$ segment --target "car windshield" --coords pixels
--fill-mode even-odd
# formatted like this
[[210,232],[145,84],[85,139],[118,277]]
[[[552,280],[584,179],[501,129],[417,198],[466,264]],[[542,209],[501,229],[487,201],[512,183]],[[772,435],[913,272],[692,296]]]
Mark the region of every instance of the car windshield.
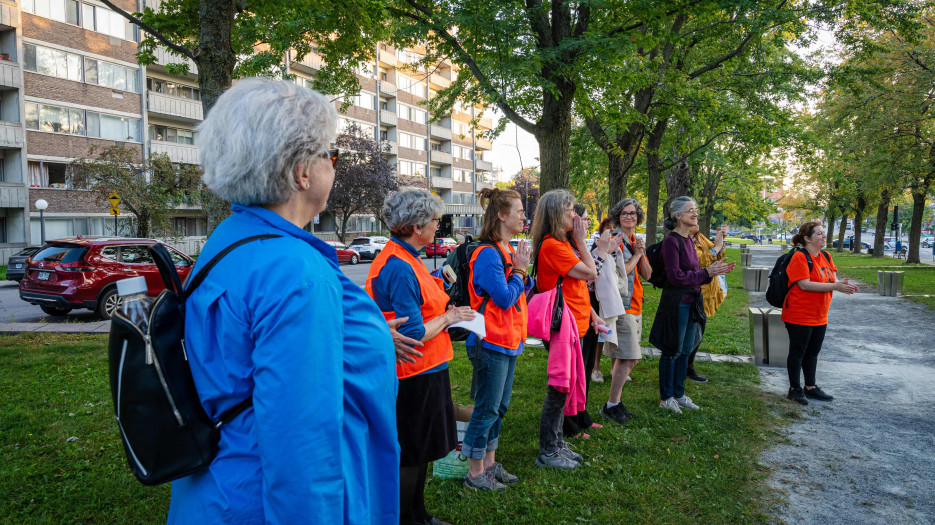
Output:
[[42,248],[37,252],[33,258],[34,261],[66,263],[77,261],[81,259],[87,251],[87,248],[82,246],[58,245],[51,245]]
[[351,246],[362,245],[366,245],[370,242],[369,238],[356,238],[352,241]]

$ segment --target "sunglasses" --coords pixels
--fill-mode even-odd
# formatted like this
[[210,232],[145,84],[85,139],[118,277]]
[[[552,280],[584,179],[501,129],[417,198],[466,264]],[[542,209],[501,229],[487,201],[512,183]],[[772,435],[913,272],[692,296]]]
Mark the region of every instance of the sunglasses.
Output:
[[336,167],[340,157],[340,150],[336,148],[320,153],[318,157],[325,158],[330,158],[332,163],[332,168]]

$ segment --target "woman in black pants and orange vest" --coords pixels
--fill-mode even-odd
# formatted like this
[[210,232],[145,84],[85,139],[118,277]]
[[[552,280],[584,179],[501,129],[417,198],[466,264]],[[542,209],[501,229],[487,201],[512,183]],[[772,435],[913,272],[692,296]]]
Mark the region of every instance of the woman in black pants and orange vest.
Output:
[[[809,404],[807,398],[830,402],[834,398],[816,385],[817,360],[826,331],[831,300],[834,291],[851,294],[857,291],[857,286],[849,283],[848,278],[838,281],[836,277],[837,269],[828,253],[823,250],[826,244],[826,234],[821,221],[809,221],[800,226],[798,233],[791,240],[798,250],[792,255],[786,270],[789,288],[782,310],[781,318],[787,328],[790,344],[787,366],[790,384],[787,398],[803,405]],[[799,381],[803,372],[805,381],[804,392]]]
[[398,435],[401,451],[400,472],[401,524],[444,524],[427,512],[424,506],[424,488],[428,463],[446,456],[458,444],[447,362],[453,358],[452,344],[446,328],[455,322],[473,319],[475,314],[470,307],[446,308],[449,298],[444,291],[442,280],[431,275],[419,257],[419,251],[434,238],[443,209],[442,201],[426,190],[406,190],[389,195],[383,206],[383,216],[393,236],[372,263],[366,282],[366,289],[388,320],[400,319],[399,333],[425,343],[420,352],[413,352],[411,356],[401,355],[397,360],[398,393],[396,402]]

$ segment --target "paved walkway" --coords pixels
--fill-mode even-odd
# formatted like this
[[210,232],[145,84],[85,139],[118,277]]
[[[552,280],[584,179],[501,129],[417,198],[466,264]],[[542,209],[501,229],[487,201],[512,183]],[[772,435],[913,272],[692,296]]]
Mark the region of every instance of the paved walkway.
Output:
[[[816,383],[836,398],[830,403],[815,401],[803,408],[784,400],[789,385],[785,368],[760,368],[764,388],[789,404],[784,411],[793,421],[781,430],[787,439],[766,452],[760,460],[771,472],[768,482],[782,501],[774,510],[775,522],[809,524],[935,524],[935,499],[931,498],[935,477],[935,412],[931,407],[931,386],[935,373],[935,313],[903,298],[877,296],[875,283],[866,283],[856,295],[835,294],[832,302],[827,333],[819,359]],[[754,252],[753,265],[771,267],[778,253]],[[763,293],[751,293],[751,306],[767,306]]]

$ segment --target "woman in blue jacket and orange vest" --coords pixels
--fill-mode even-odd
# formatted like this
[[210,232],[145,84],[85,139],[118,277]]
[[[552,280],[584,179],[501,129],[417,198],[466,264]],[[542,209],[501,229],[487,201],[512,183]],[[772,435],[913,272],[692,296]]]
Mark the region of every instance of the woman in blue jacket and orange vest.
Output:
[[426,190],[407,190],[394,193],[385,200],[382,211],[384,219],[393,236],[372,263],[366,282],[366,290],[373,298],[387,320],[398,319],[403,322],[396,328],[401,334],[423,342],[420,352],[413,351],[411,355],[397,354],[397,374],[399,385],[396,403],[398,437],[401,449],[400,474],[400,523],[435,524],[443,523],[426,511],[424,504],[424,488],[428,463],[446,456],[458,443],[447,362],[453,358],[452,344],[446,330],[453,323],[474,318],[475,314],[469,307],[447,308],[449,298],[444,291],[442,280],[430,274],[419,256],[420,250],[433,240],[443,209],[442,201]]
[[524,238],[514,250],[510,243],[512,236],[523,231],[525,218],[522,200],[517,191],[486,188],[478,193],[479,201],[485,212],[479,238],[481,243],[472,253],[469,264],[469,290],[471,307],[484,315],[486,335],[481,341],[473,332],[465,342],[472,350],[476,381],[475,407],[463,440],[462,453],[470,459],[470,468],[464,482],[465,487],[476,490],[504,490],[506,485],[518,482],[518,478],[507,472],[495,458],[501,426],[509,405],[517,356],[523,352],[526,337],[527,313],[525,296],[528,280],[527,273],[530,257],[530,247]]

